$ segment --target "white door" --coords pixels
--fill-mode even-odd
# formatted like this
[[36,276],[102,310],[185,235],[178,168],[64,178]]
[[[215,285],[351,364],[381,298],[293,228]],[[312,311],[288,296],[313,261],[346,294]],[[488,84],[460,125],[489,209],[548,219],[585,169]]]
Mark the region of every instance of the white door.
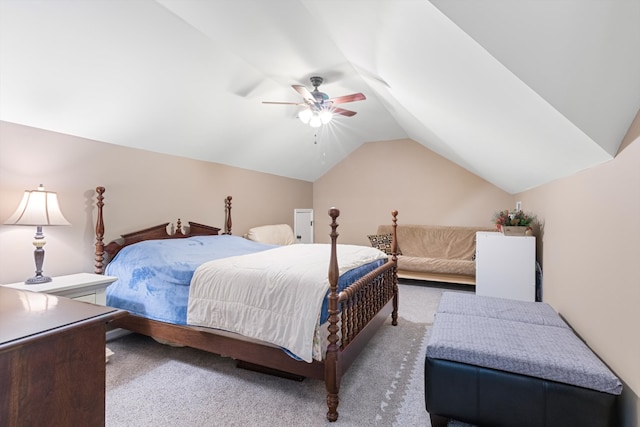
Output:
[[313,243],[313,209],[294,209],[294,232],[296,243]]

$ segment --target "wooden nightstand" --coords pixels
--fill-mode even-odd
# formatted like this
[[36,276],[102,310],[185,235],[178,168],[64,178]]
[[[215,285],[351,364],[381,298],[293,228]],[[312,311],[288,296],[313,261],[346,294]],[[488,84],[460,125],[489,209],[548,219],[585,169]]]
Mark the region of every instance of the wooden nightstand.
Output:
[[63,276],[53,277],[51,282],[33,285],[28,285],[22,282],[4,285],[4,286],[16,289],[45,293],[100,305],[106,305],[106,288],[112,283],[117,280],[117,277],[88,273],[79,273]]
[[[117,277],[88,273],[79,273],[65,276],[52,277],[52,281],[47,283],[29,285],[22,282],[4,285],[3,286],[14,289],[30,291],[65,297],[78,301],[87,302],[99,305],[106,306],[106,288],[115,281]],[[108,347],[104,350],[106,362],[113,353]]]

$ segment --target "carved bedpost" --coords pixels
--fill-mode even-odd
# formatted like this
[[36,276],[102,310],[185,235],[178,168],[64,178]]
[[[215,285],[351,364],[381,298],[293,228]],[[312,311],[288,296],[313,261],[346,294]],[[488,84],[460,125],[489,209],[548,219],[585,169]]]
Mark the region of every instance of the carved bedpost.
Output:
[[325,362],[325,383],[327,391],[327,407],[328,405],[327,419],[332,422],[336,421],[338,417],[337,409],[339,402],[339,391],[340,381],[338,365],[338,347],[337,343],[338,339],[337,333],[339,329],[337,325],[339,320],[338,313],[338,295],[337,291],[338,287],[339,272],[336,252],[337,246],[336,241],[338,236],[337,229],[338,225],[336,220],[340,213],[337,208],[331,208],[328,215],[332,218],[331,227],[331,251],[328,276],[330,288],[328,299],[329,327],[328,346],[326,351]]
[[393,300],[392,325],[397,326],[398,310],[398,294],[397,271],[397,254],[398,250],[397,237],[397,219],[398,211],[396,210],[391,211],[392,217],[392,245],[391,249],[392,253],[392,262],[395,264],[393,268],[393,292],[394,296]]
[[95,233],[96,231],[95,256],[95,274],[103,274],[104,249],[104,245],[103,241],[104,237],[103,206],[104,206],[103,199],[104,199],[103,195],[105,191],[104,187],[99,186],[95,189],[98,194],[97,199],[97,204],[98,212]]
[[226,234],[231,235],[232,233],[232,225],[231,210],[231,206],[232,196],[228,196],[226,197],[225,206],[225,214],[226,218],[225,225],[225,230],[223,234]]

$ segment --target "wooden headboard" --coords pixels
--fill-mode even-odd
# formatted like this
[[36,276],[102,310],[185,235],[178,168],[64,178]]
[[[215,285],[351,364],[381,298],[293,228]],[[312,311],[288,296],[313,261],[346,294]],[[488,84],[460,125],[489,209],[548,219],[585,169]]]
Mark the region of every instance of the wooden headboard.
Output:
[[[121,235],[121,238],[116,241],[112,241],[106,245],[104,243],[104,227],[103,212],[105,187],[96,187],[98,214],[96,224],[95,265],[95,273],[100,274],[104,274],[104,264],[105,252],[110,260],[123,248],[129,245],[146,240],[171,239],[208,235],[219,235],[220,228],[206,225],[189,221],[188,224],[189,229],[186,233],[179,218],[177,221],[174,234],[167,233],[167,228],[171,223],[168,222],[144,229]],[[225,229],[223,234],[231,235],[232,220],[231,217],[231,206],[232,196],[227,196],[225,200]]]

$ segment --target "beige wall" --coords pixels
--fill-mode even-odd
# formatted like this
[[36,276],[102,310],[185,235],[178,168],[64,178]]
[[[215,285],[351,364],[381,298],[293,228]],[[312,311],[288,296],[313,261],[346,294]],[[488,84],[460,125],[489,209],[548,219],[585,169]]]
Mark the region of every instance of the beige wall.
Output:
[[328,210],[332,205],[341,209],[339,242],[369,245],[367,234],[375,234],[378,224],[391,224],[391,210],[399,210],[398,224],[462,225],[488,227],[492,226],[492,216],[496,210],[515,208],[514,197],[410,139],[396,141],[370,142],[361,146],[313,184],[313,201],[315,221],[315,238],[317,242],[328,241]]
[[544,219],[542,261],[544,273],[544,299],[558,310],[597,353],[625,382],[624,402],[626,420],[619,425],[640,426],[640,311],[640,115],[630,130],[619,154],[610,162],[518,195],[525,205]]
[[41,183],[49,190],[57,192],[63,213],[72,225],[63,227],[45,227],[44,232],[46,238],[44,272],[48,275],[60,275],[93,270],[93,252],[96,209],[94,189],[98,186],[106,186],[105,201],[106,242],[121,234],[167,222],[175,222],[179,217],[185,223],[189,220],[224,228],[224,200],[227,195],[233,196],[233,234],[242,235],[252,226],[273,223],[287,223],[293,226],[293,209],[312,206],[312,183],[210,163],[113,145],[4,122],[0,122],[0,284],[21,281],[34,274],[33,247],[31,243],[36,228],[1,225],[17,207],[25,190],[34,189]]

